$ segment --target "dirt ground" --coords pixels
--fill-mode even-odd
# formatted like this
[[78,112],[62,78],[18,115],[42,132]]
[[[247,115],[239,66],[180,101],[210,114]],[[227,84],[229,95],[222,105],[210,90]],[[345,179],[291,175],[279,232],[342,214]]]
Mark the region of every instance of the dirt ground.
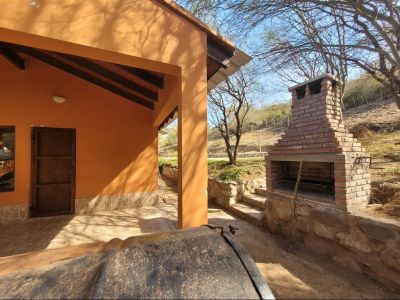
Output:
[[[387,298],[400,299],[400,294],[392,293],[378,283],[363,275],[346,271],[327,258],[309,252],[301,245],[281,236],[272,234],[230,215],[217,206],[209,206],[209,223],[226,227],[232,225],[238,229],[235,236],[247,250],[256,263],[270,287],[276,298],[281,299],[382,299]],[[160,181],[161,193],[164,199],[161,205],[169,207],[169,212],[176,203],[175,187],[170,181]]]
[[[226,227],[232,225],[237,228],[236,239],[245,247],[256,263],[270,287],[276,298],[281,299],[386,299],[400,299],[400,294],[394,294],[375,281],[368,278],[367,276],[346,271],[327,258],[316,255],[306,250],[301,244],[295,243],[284,237],[272,234],[228,214],[220,208],[209,206],[209,223]],[[108,241],[114,238],[125,239],[130,236],[148,234],[153,232],[175,230],[177,215],[177,199],[176,186],[167,180],[160,180],[160,203],[155,206],[143,208],[99,213],[94,216],[71,216],[39,218],[27,223],[4,226],[0,226],[0,256],[4,256],[101,241]]]

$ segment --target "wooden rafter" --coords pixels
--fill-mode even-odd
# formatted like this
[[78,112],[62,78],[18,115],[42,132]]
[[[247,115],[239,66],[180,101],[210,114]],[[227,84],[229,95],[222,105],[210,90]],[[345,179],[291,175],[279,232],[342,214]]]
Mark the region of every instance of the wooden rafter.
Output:
[[171,120],[173,120],[174,117],[178,110],[177,106],[165,119],[161,124],[159,127],[159,130],[163,129],[167,124],[169,124]]
[[19,69],[21,70],[25,70],[26,68],[25,61],[14,51],[9,47],[6,45],[2,43],[0,43],[0,54]]
[[129,73],[159,88],[163,88],[164,86],[164,79],[157,76],[148,71],[141,69],[133,67],[123,65],[115,64],[119,67]]
[[158,95],[157,93],[138,84],[115,72],[100,65],[85,58],[77,56],[59,53],[57,53],[57,56],[60,56],[70,61],[75,64],[85,68],[112,81],[115,83],[119,84],[126,88],[143,95],[155,101],[159,100],[158,99]]
[[131,93],[102,79],[92,75],[84,70],[77,68],[45,52],[32,48],[20,46],[15,45],[15,49],[59,69],[72,75],[96,85],[108,91],[142,105],[150,109],[154,110],[154,102],[143,98],[137,95]]

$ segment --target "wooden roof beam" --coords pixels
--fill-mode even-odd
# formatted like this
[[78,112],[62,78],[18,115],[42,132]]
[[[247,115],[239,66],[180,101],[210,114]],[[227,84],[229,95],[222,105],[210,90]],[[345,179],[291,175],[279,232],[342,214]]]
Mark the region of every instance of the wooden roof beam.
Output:
[[129,73],[155,86],[159,88],[164,88],[164,79],[157,76],[148,71],[141,69],[124,65],[116,64],[119,67]]
[[21,58],[18,54],[5,44],[4,43],[0,43],[0,54],[4,57],[15,66],[19,69],[21,70],[25,70],[26,68],[26,64],[25,60]]
[[77,77],[100,87],[110,92],[130,100],[134,102],[142,105],[152,110],[154,109],[154,102],[143,98],[129,92],[104,80],[94,76],[65,62],[54,57],[44,52],[32,48],[21,46],[14,45],[15,49],[39,60],[61,70]]
[[115,72],[100,65],[85,58],[77,56],[59,53],[55,53],[59,56],[68,60],[77,65],[85,68],[112,81],[115,83],[119,84],[124,87],[133,91],[141,94],[151,99],[151,100],[158,101],[158,94],[155,92],[138,84]]

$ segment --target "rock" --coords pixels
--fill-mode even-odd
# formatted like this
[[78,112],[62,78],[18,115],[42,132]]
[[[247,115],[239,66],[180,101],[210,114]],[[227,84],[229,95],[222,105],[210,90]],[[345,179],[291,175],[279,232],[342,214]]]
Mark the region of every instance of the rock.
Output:
[[305,247],[318,254],[326,255],[330,255],[334,253],[336,247],[335,243],[329,240],[321,238],[311,235],[307,235],[304,241]]
[[298,217],[297,219],[296,226],[297,230],[301,232],[308,233],[310,230],[310,222],[308,218],[304,217]]
[[369,276],[377,280],[382,283],[386,286],[393,291],[400,292],[400,273],[384,264],[376,257],[366,254],[361,256],[361,260],[363,264],[362,267],[362,271]]
[[362,270],[360,266],[353,257],[351,253],[345,250],[341,251],[338,251],[332,258],[334,261],[344,268],[356,273],[362,273]]
[[289,221],[289,220],[293,219],[294,215],[293,207],[291,203],[289,201],[285,201],[283,200],[274,204],[274,209],[278,218],[285,221]]
[[297,204],[296,207],[296,215],[303,216],[308,216],[306,217],[310,216],[311,210],[312,210],[311,207],[303,205],[301,205]]
[[400,243],[391,243],[389,247],[384,250],[380,253],[380,257],[382,261],[384,264],[393,268],[400,272]]
[[288,236],[293,236],[295,234],[294,229],[294,223],[289,221],[290,222],[286,222],[280,225],[280,231],[283,235]]
[[315,234],[319,236],[327,239],[334,240],[335,238],[336,230],[333,228],[317,221],[315,220],[314,219],[312,223],[313,225],[313,230]]
[[234,182],[225,182],[214,179],[208,179],[208,196],[209,200],[214,201],[219,205],[223,207],[228,207],[233,204],[237,203],[237,184]]
[[240,194],[244,194],[245,192],[245,186],[243,182],[239,182],[237,186],[237,192]]
[[276,220],[275,219],[273,215],[268,213],[268,211],[267,211],[264,218],[266,224],[268,229],[273,233],[278,233],[279,229],[279,222]]
[[358,220],[358,224],[359,228],[363,231],[365,235],[372,239],[380,241],[383,241],[393,239],[396,235],[392,229],[391,231],[390,225],[377,221],[371,219],[363,218],[359,218]]
[[371,252],[371,247],[369,246],[368,239],[358,230],[360,229],[354,229],[354,227],[353,227],[349,230],[352,232],[348,233],[344,232],[340,232],[336,234],[336,237],[339,243],[345,247],[351,250],[357,250],[362,252],[369,253]]
[[341,225],[346,224],[346,214],[336,209],[330,208],[317,208],[319,209],[314,209],[312,212],[312,219],[333,227]]

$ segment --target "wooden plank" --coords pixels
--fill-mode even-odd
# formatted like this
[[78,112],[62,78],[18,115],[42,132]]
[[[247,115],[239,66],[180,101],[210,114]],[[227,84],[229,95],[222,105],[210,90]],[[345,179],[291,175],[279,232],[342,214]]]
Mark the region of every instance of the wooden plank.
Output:
[[21,70],[25,70],[26,68],[25,60],[21,58],[18,54],[9,47],[8,47],[2,43],[0,43],[0,54],[4,57],[15,66],[19,69]]
[[133,94],[106,81],[92,75],[67,63],[64,62],[44,52],[35,49],[22,46],[15,46],[18,50],[39,60],[50,65],[70,74],[96,85],[110,92],[130,100],[134,102],[142,105],[152,110],[154,109],[154,103],[149,100],[143,98],[139,96]]
[[300,165],[299,167],[297,179],[294,192],[294,199],[297,199],[298,191],[301,180],[303,165],[303,161],[300,161]]
[[159,100],[158,99],[158,94],[126,78],[115,72],[93,62],[85,58],[77,56],[59,53],[56,54],[74,63],[75,64],[90,70],[95,73],[113,81],[113,82],[121,85],[128,89],[141,94],[155,101]]
[[133,67],[123,65],[115,64],[116,65],[127,72],[159,88],[164,88],[164,79],[157,76],[148,71],[141,69]]

